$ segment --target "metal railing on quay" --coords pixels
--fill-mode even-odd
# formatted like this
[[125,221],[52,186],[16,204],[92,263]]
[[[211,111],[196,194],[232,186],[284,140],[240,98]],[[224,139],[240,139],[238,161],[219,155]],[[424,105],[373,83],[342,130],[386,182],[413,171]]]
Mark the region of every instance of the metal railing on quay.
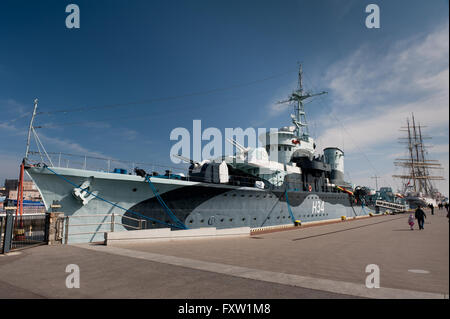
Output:
[[[115,225],[118,225],[136,230],[146,229],[147,225],[147,221],[143,219],[138,219],[123,215],[113,213],[111,214],[85,215],[67,216],[64,217],[64,243],[67,244],[70,236],[93,235],[108,232],[115,232]],[[71,220],[79,218],[81,219],[86,218],[91,218],[94,217],[109,217],[108,221],[104,221],[96,223],[89,222],[85,223],[80,223],[74,224],[70,223]],[[107,229],[99,229],[95,231],[79,232],[70,232],[70,227],[80,227],[97,226],[100,228],[105,225],[109,225]],[[126,224],[116,221],[117,216],[118,217],[136,222],[137,226]]]

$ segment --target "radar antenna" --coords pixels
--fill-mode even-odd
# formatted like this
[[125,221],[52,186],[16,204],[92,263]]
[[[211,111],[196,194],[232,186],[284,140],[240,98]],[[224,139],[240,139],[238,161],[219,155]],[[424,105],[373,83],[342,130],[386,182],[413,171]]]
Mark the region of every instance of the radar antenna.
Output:
[[296,113],[291,115],[292,121],[296,127],[296,135],[301,138],[307,141],[309,140],[309,136],[308,125],[304,108],[303,101],[309,98],[316,96],[323,95],[329,92],[324,91],[317,93],[304,92],[303,88],[303,84],[302,63],[299,67],[298,82],[299,86],[297,90],[292,93],[287,100],[277,102],[277,104],[280,104],[296,102],[294,109]]

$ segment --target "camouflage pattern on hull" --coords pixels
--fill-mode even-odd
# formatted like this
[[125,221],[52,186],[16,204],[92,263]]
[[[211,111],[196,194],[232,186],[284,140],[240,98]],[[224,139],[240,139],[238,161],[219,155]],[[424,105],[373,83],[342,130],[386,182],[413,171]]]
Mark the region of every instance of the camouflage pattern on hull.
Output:
[[[180,220],[189,228],[209,227],[226,228],[246,226],[261,227],[294,223],[288,209],[288,203],[295,218],[304,222],[333,219],[345,216],[365,215],[369,212],[358,206],[351,207],[348,195],[344,193],[324,192],[324,193],[297,191],[288,192],[288,201],[283,191],[272,191],[249,187],[241,187],[229,185],[204,183],[151,177],[152,181],[164,201]],[[144,178],[134,175],[126,175],[69,168],[51,168],[55,173],[43,167],[32,167],[25,169],[35,183],[43,199],[48,211],[52,203],[57,202],[62,206],[61,211],[70,218],[69,243],[102,241],[104,232],[111,230],[110,219],[113,213],[115,217],[114,231],[132,230],[139,223],[126,217],[142,219],[145,228],[157,228],[165,226],[137,216],[124,210],[136,212],[144,216],[167,222],[171,221]],[[90,182],[89,191],[98,192],[98,196],[123,208],[122,209],[98,198],[94,198],[85,204],[73,195],[74,185],[82,185],[86,181]],[[94,224],[80,226],[82,224]]]

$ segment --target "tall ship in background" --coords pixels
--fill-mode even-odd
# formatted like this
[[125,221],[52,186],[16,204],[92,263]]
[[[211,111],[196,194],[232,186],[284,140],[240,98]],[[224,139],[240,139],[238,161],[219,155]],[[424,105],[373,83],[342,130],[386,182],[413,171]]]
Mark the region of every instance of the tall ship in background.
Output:
[[413,113],[411,119],[407,118],[406,126],[401,127],[401,131],[406,132],[407,136],[402,138],[401,143],[407,144],[407,158],[396,159],[394,163],[395,165],[404,169],[404,174],[400,175],[393,175],[393,177],[401,179],[403,189],[400,190],[411,208],[419,206],[426,206],[431,205],[436,206],[447,199],[434,187],[433,181],[440,180],[444,180],[443,176],[430,173],[434,170],[441,170],[443,166],[436,160],[428,159],[428,153],[424,144],[424,139],[431,139],[431,137],[421,135],[424,126],[417,124]]
[[[49,210],[53,204],[57,205],[72,224],[67,224],[69,242],[101,241],[105,231],[110,231],[110,225],[104,222],[111,219],[116,231],[169,227],[175,229],[214,227],[218,229],[240,227],[260,228],[361,216],[391,210],[405,210],[404,205],[376,200],[371,202],[362,188],[354,187],[344,180],[344,152],[336,147],[326,147],[321,154],[316,154],[316,145],[309,133],[303,101],[326,92],[312,93],[303,90],[302,69],[300,64],[298,79],[298,87],[283,103],[293,104],[295,113],[290,116],[293,125],[283,127],[277,131],[264,133],[259,136],[262,146],[254,148],[245,147],[233,139],[226,140],[235,146],[236,154],[197,162],[180,155],[175,155],[190,165],[187,174],[175,174],[168,170],[161,174],[141,165],[131,170],[111,168],[108,160],[108,170],[87,169],[85,156],[83,168],[71,168],[62,166],[61,159],[49,156],[35,131],[31,119],[26,155],[23,162],[23,169],[34,181],[42,196],[45,206]],[[39,150],[40,162],[31,160],[29,149],[30,134],[34,135]],[[80,218],[88,225],[81,225]],[[36,114],[37,100],[33,112]]]

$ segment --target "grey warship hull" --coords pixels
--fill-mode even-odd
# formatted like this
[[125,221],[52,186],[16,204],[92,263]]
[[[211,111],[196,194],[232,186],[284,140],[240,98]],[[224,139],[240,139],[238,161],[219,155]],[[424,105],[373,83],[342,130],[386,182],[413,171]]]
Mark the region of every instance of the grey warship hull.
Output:
[[[313,191],[275,189],[271,190],[231,185],[216,184],[155,177],[150,177],[152,183],[156,188],[160,197],[180,221],[188,228],[212,227],[221,228],[247,227],[255,228],[293,224],[294,220],[305,222],[319,221],[366,215],[372,212],[370,208],[355,204],[347,193],[334,191],[319,192]],[[102,241],[104,232],[111,230],[109,221],[113,214],[116,221],[115,231],[126,231],[141,228],[148,229],[166,227],[171,224],[172,220],[145,179],[139,176],[66,168],[27,167],[26,171],[38,187],[48,211],[53,203],[59,203],[65,216],[69,217],[71,222],[69,238],[69,243]],[[89,192],[98,194],[85,204],[73,194],[76,185],[82,185],[89,180]],[[153,220],[162,221],[165,225]]]

